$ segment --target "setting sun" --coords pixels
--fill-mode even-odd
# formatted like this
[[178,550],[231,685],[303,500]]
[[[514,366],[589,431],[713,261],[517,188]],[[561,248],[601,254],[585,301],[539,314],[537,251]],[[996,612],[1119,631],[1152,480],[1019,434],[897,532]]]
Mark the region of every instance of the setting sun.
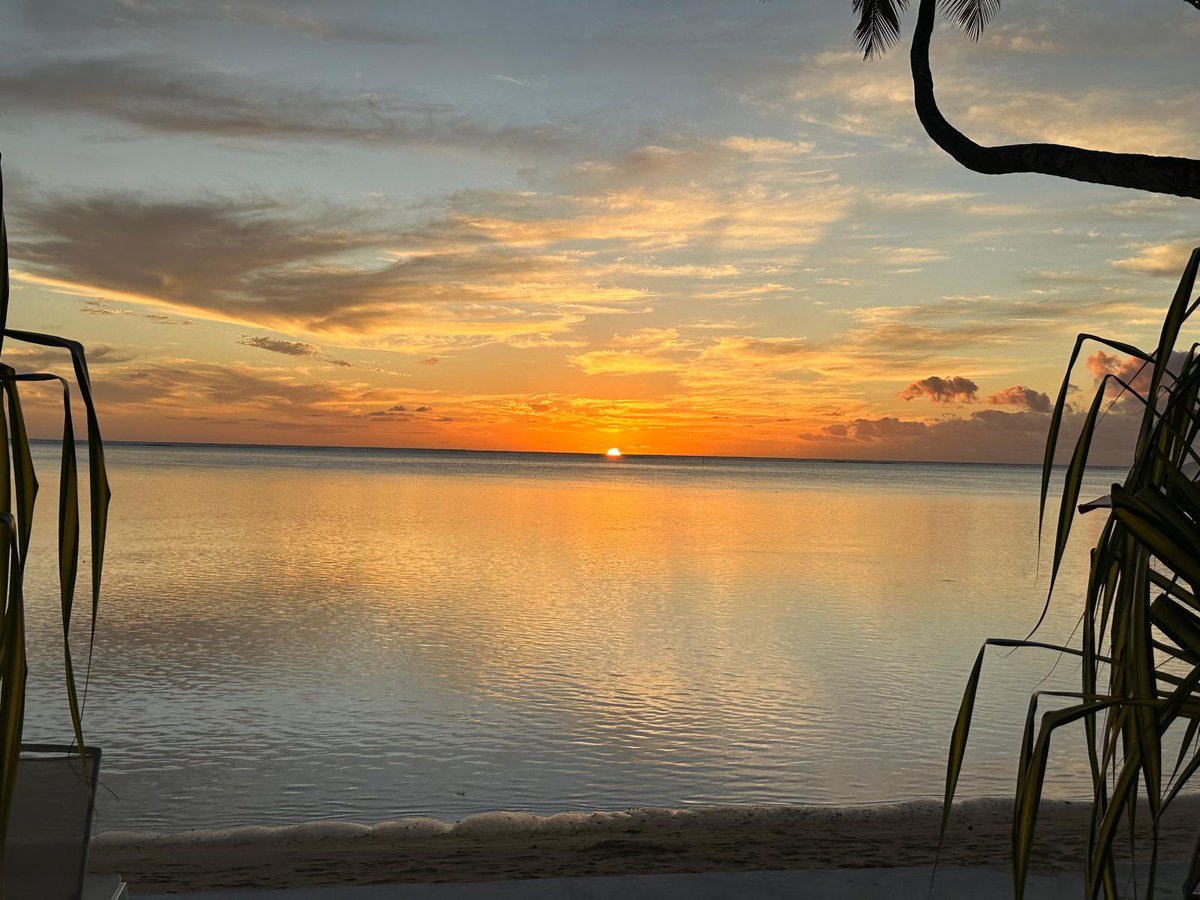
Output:
[[620,458],[622,455],[620,448],[612,447],[606,452],[606,456],[610,458]]

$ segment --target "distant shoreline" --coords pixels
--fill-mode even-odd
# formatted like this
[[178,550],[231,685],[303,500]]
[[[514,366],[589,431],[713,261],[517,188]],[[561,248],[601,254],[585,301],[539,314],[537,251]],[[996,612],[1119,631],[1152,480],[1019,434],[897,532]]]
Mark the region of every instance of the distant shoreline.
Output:
[[[137,447],[328,452],[360,452],[414,454],[462,454],[562,457],[602,460],[605,452],[551,451],[495,449],[401,447],[337,445],[267,444],[167,441],[135,441],[105,440],[105,447]],[[888,459],[822,457],[750,456],[686,454],[656,454],[628,451],[623,454],[622,460],[667,460],[793,463],[816,463],[846,465],[904,465],[1025,468],[1041,469],[1041,462],[1011,462],[976,460]],[[1097,463],[1091,463],[1089,470],[1108,469],[1123,472],[1128,466]],[[61,445],[61,438],[31,438],[33,444]],[[86,448],[87,440],[76,439],[76,446]],[[1064,463],[1056,463],[1054,469],[1066,468]]]
[[[432,819],[406,819],[372,825],[328,821],[278,827],[249,826],[220,830],[171,833],[106,832],[92,840],[91,867],[96,872],[119,872],[132,886],[167,891],[216,890],[244,887],[280,888],[319,884],[357,884],[391,882],[459,882],[591,875],[919,866],[932,864],[937,850],[941,804],[930,800],[870,807],[728,806],[687,809],[644,808],[621,812],[565,813],[548,817],[502,812],[471,816],[451,825]],[[1008,866],[1011,852],[1010,800],[990,799],[957,803],[939,861],[946,866]],[[1038,821],[1034,867],[1041,872],[1080,869],[1090,806],[1082,802],[1044,801]],[[1179,797],[1161,826],[1161,860],[1186,859],[1194,844],[1200,816],[1200,796]],[[1137,848],[1138,859],[1150,857],[1143,837]],[[1127,837],[1117,855],[1129,857]],[[1148,815],[1139,815],[1139,828],[1148,823]]]

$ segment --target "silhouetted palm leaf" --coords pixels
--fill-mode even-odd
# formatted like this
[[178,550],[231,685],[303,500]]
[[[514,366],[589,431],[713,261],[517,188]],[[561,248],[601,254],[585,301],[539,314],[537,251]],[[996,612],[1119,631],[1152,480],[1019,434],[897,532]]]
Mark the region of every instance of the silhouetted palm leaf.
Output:
[[[852,10],[859,20],[854,30],[854,40],[866,59],[881,56],[900,40],[900,15],[908,6],[907,0],[852,0]],[[1000,9],[1000,0],[942,0],[942,9],[960,29],[973,40],[978,40],[987,24]]]
[[88,654],[89,669],[98,610],[110,495],[102,443],[83,346],[62,337],[5,329],[9,304],[8,245],[3,213],[3,183],[0,179],[0,387],[5,399],[0,404],[0,446],[4,451],[0,467],[0,877],[4,866],[4,850],[22,737],[27,666],[25,640],[24,577],[38,486],[19,390],[21,383],[57,381],[62,386],[63,422],[59,484],[58,532],[59,582],[65,678],[71,728],[76,744],[83,748],[82,704],[77,686],[70,634],[80,547],[80,521],[75,437],[69,382],[60,375],[48,373],[20,373],[2,362],[3,337],[68,350],[86,419],[88,447],[92,589],[91,637]]
[[897,43],[900,35],[899,13],[907,7],[907,0],[853,0],[853,11],[860,18],[853,34],[855,41],[865,58],[880,56]]
[[944,0],[942,7],[945,12],[952,17],[956,25],[962,29],[972,40],[978,40],[988,22],[1000,10],[1000,0]]
[[[1200,364],[1194,347],[1185,355],[1173,352],[1184,324],[1200,305],[1191,301],[1200,262],[1200,249],[1192,253],[1166,315],[1156,350],[1149,354],[1129,344],[1080,335],[1074,346],[1050,421],[1041,482],[1041,517],[1045,514],[1052,468],[1063,425],[1070,374],[1085,341],[1097,340],[1150,365],[1145,393],[1110,375],[1102,379],[1086,412],[1078,418],[1079,434],[1065,472],[1054,532],[1051,573],[1052,591],[1076,514],[1106,509],[1108,517],[1094,548],[1084,603],[1080,648],[1058,648],[1082,659],[1080,692],[1043,692],[1032,697],[1020,749],[1013,827],[1014,895],[1022,897],[1031,857],[1050,741],[1059,726],[1083,720],[1093,786],[1093,806],[1085,861],[1086,897],[1118,897],[1114,842],[1123,825],[1132,831],[1139,802],[1146,802],[1151,818],[1150,881],[1156,877],[1159,819],[1200,768],[1200,516],[1200,459],[1195,448],[1200,431]],[[1142,420],[1127,475],[1105,498],[1079,506],[1079,493],[1099,418],[1114,401],[1138,406]],[[960,773],[984,656],[982,649],[971,672],[952,735],[948,760],[943,834]],[[1171,774],[1164,773],[1163,738],[1175,727],[1184,733]],[[1074,699],[1074,704],[1038,714],[1039,700],[1050,697]],[[1184,892],[1200,883],[1200,848],[1198,844]],[[1027,640],[987,642],[995,645],[1019,647],[1053,646]]]

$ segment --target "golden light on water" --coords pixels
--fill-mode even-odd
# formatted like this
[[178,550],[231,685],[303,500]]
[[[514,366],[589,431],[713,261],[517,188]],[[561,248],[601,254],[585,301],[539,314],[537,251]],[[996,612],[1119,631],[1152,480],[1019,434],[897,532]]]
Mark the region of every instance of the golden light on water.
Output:
[[623,455],[620,449],[616,447],[612,447],[606,451],[606,456],[610,458],[619,458]]

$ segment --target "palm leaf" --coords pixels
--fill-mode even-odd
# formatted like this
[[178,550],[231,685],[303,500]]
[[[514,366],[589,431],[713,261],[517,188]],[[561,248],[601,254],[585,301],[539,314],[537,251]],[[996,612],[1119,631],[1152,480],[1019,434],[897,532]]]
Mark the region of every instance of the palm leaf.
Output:
[[907,0],[853,0],[852,9],[859,19],[854,31],[854,40],[866,59],[881,56],[899,41],[900,34],[899,13],[907,8]]
[[949,15],[958,27],[962,30],[973,40],[978,40],[989,21],[1000,10],[1000,0],[943,0],[943,11]]
[[[14,795],[23,724],[27,670],[24,626],[25,622],[16,521],[10,512],[0,515],[0,541],[6,549],[7,566],[4,581],[4,607],[0,643],[3,647],[3,667],[0,671],[0,848],[6,845],[8,821]],[[0,874],[3,868],[3,858],[0,856]]]
[[[1192,297],[1200,262],[1199,250],[1193,252],[1167,309],[1155,352],[1147,353],[1130,344],[1083,334],[1076,339],[1050,421],[1043,458],[1039,508],[1039,541],[1045,521],[1052,472],[1065,417],[1071,372],[1085,343],[1093,340],[1140,360],[1150,368],[1144,395],[1113,375],[1102,379],[1084,416],[1064,477],[1054,530],[1050,583],[1039,626],[1057,589],[1057,579],[1076,514],[1104,509],[1108,516],[1093,549],[1083,606],[1080,648],[1065,648],[1082,659],[1080,692],[1036,693],[1031,699],[1019,750],[1013,824],[1014,889],[1020,898],[1031,860],[1051,738],[1057,728],[1082,719],[1093,786],[1093,799],[1084,865],[1086,897],[1117,897],[1115,840],[1126,826],[1133,835],[1139,802],[1146,802],[1150,812],[1150,886],[1158,875],[1160,821],[1164,811],[1200,771],[1200,453],[1200,364],[1194,344],[1185,355],[1174,351],[1188,319],[1200,306]],[[1124,398],[1121,414],[1128,416],[1130,403],[1141,406],[1138,433],[1125,478],[1100,500],[1080,506],[1079,498],[1097,428],[1103,413]],[[982,651],[970,674],[948,751],[946,805],[950,804],[962,770],[965,743],[981,674]],[[995,7],[948,0],[948,9],[969,32],[983,25]],[[1185,732],[1168,777],[1164,771],[1163,738],[1177,726]],[[1038,713],[1041,698],[1073,696],[1074,705]],[[1200,845],[1198,841],[1184,889],[1200,884]],[[1110,388],[1115,384],[1122,389],[1115,399]]]
[[[7,829],[19,762],[24,716],[27,668],[25,633],[25,573],[38,488],[19,387],[22,382],[57,381],[62,386],[63,412],[62,451],[59,478],[58,538],[59,584],[65,676],[71,728],[77,746],[84,748],[83,713],[86,702],[86,677],[82,702],[77,689],[70,635],[80,551],[80,523],[78,497],[78,475],[70,389],[66,379],[53,373],[19,373],[0,359],[0,387],[6,400],[0,404],[0,511],[0,892],[2,896]],[[3,181],[0,177],[0,354],[4,337],[68,350],[87,423],[92,585],[92,611],[88,658],[89,671],[96,630],[111,492],[106,471],[103,448],[84,350],[78,342],[51,335],[6,329],[10,295],[7,234],[3,213]]]
[[1066,412],[1066,402],[1071,389],[1071,376],[1085,342],[1092,341],[1144,360],[1151,359],[1148,355],[1133,345],[1117,341],[1110,341],[1088,333],[1082,333],[1077,336],[1050,418],[1044,451],[1040,490],[1038,531],[1040,547],[1051,478],[1063,419]]

